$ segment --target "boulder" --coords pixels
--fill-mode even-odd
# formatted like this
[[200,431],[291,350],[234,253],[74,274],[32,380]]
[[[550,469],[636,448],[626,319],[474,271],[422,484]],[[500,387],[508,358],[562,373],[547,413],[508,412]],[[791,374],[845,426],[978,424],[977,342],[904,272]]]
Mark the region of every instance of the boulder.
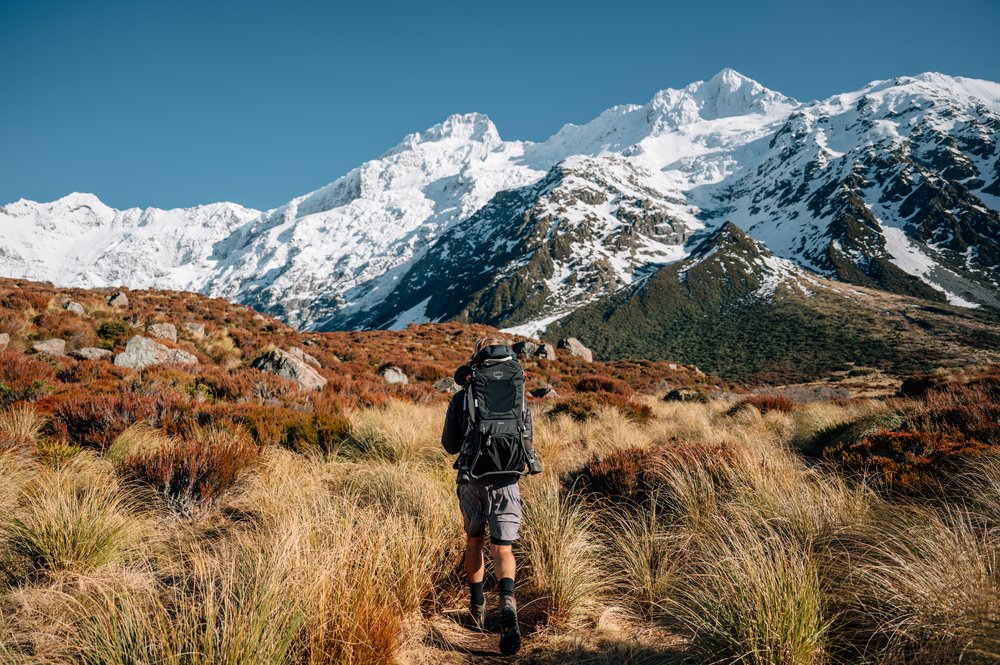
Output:
[[378,373],[387,384],[408,384],[408,379],[405,373],[398,367],[391,365],[385,365],[379,369]]
[[322,389],[327,383],[327,379],[321,375],[312,367],[296,356],[282,349],[273,349],[256,358],[251,366],[262,371],[269,372],[296,383],[301,390],[309,391]]
[[122,291],[116,291],[107,298],[107,303],[112,306],[121,308],[128,307],[129,303],[127,295]]
[[99,360],[109,358],[113,355],[112,351],[105,349],[94,347],[84,347],[69,352],[68,356],[81,360]]
[[538,398],[558,398],[559,395],[555,389],[551,387],[542,387],[531,391],[529,394],[533,397]]
[[321,368],[321,364],[317,359],[300,348],[294,346],[289,348],[288,352],[294,357],[303,362],[317,369]]
[[197,364],[199,360],[192,354],[183,350],[168,347],[147,337],[137,335],[130,338],[123,352],[116,355],[113,363],[118,366],[140,369],[148,366],[169,363]]
[[559,340],[558,344],[558,348],[564,349],[569,351],[571,355],[582,358],[586,362],[593,362],[593,355],[590,349],[585,346],[575,337],[570,337]]
[[433,387],[440,392],[453,394],[457,392],[462,388],[450,377],[446,377],[434,382]]
[[80,315],[86,314],[83,305],[75,301],[70,300],[65,303],[64,308],[67,311]]
[[195,322],[186,322],[182,324],[183,330],[187,332],[193,339],[203,339],[206,335],[206,328],[204,324]]
[[517,356],[524,358],[536,355],[540,345],[530,341],[522,341],[515,343],[512,347],[512,349]]
[[9,346],[11,339],[9,333],[0,333],[0,350],[4,350]]
[[147,330],[151,336],[161,339],[165,339],[172,342],[177,342],[177,331],[174,325],[175,324],[164,322],[150,324],[147,328]]
[[546,343],[541,345],[536,349],[535,356],[542,359],[552,360],[556,360],[557,357],[555,347],[550,344]]
[[54,338],[37,342],[32,346],[32,352],[53,356],[61,356],[65,355],[65,347],[66,343],[63,339]]

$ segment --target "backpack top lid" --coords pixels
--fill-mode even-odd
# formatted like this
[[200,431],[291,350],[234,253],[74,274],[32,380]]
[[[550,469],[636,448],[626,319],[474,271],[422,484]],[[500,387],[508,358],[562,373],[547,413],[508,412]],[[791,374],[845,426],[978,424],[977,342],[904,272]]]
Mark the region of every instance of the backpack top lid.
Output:
[[515,355],[507,345],[492,345],[484,348],[472,358],[472,365],[480,365],[489,361],[503,361],[511,358]]

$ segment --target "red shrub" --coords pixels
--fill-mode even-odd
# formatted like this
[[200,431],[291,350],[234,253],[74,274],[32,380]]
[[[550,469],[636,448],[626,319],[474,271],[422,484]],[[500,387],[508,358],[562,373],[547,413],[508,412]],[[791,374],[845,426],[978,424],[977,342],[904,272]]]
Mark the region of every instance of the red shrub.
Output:
[[583,393],[559,402],[550,412],[551,415],[566,414],[577,420],[587,420],[595,416],[599,408],[603,406],[610,406],[615,408],[630,420],[639,423],[649,422],[653,417],[652,409],[647,404],[635,402],[615,393]]
[[0,405],[8,404],[17,401],[34,401],[50,393],[53,389],[56,379],[56,372],[52,363],[46,360],[33,358],[12,350],[8,350],[0,354]]
[[133,394],[113,394],[61,399],[53,411],[49,427],[54,437],[70,440],[81,446],[104,449],[125,429],[139,420],[144,420],[152,426],[170,431],[177,431],[183,421],[190,421],[190,404],[171,396],[145,396]]
[[795,402],[783,396],[771,395],[751,395],[740,400],[732,407],[728,410],[727,415],[734,415],[745,408],[754,407],[763,414],[774,411],[785,413],[791,412],[795,407]]
[[610,377],[591,374],[583,377],[576,381],[574,387],[577,392],[600,392],[616,394],[628,397],[635,393],[628,384],[621,380]]
[[196,501],[205,502],[212,501],[236,482],[243,471],[258,462],[260,455],[260,448],[236,435],[216,436],[207,441],[186,438],[147,454],[130,455],[120,464],[120,471],[126,479],[150,485],[171,500],[184,504]]

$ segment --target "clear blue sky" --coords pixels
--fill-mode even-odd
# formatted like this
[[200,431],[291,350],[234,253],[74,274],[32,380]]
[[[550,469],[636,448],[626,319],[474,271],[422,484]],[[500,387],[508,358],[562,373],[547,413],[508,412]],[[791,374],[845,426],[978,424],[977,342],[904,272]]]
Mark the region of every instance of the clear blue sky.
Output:
[[454,112],[487,112],[504,138],[544,139],[566,122],[584,122],[612,104],[646,102],[656,90],[706,78],[728,65],[785,94],[807,101],[858,87],[871,80],[926,71],[1000,80],[1000,4],[997,0],[785,2],[684,2],[577,1],[336,2],[217,0],[0,0],[0,204],[20,198],[51,200],[74,190],[93,192],[112,206],[177,207],[228,199],[257,208],[273,207],[330,181],[395,144],[404,134],[424,129]]

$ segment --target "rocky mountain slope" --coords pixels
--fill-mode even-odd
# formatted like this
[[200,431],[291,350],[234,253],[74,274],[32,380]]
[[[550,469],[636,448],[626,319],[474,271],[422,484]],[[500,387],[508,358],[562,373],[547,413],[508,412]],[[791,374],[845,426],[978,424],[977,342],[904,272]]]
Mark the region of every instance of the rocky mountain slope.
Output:
[[15,202],[0,208],[0,273],[68,285],[187,289],[243,303],[304,329],[391,327],[431,320],[481,321],[531,333],[586,304],[599,301],[686,257],[705,238],[730,220],[783,259],[827,278],[966,307],[996,307],[1000,301],[996,270],[1000,257],[1000,84],[931,74],[882,81],[821,101],[801,104],[729,69],[709,80],[659,92],[647,104],[616,106],[583,126],[567,125],[545,142],[504,141],[486,115],[454,115],[321,188],[265,213],[226,203],[181,210],[112,210],[91,195],[73,194],[53,203]]

